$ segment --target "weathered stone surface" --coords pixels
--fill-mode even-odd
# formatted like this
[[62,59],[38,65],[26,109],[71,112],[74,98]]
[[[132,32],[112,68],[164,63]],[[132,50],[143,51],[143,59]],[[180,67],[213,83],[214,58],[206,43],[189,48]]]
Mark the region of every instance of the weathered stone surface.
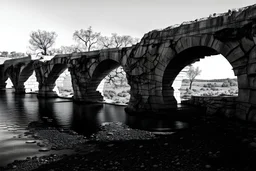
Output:
[[236,117],[242,120],[247,120],[248,114],[250,110],[251,106],[251,104],[247,103],[238,103],[236,107],[236,114],[235,112]]
[[251,93],[250,89],[243,89],[239,88],[237,101],[242,102],[248,103],[250,98],[250,93]]
[[[174,98],[174,93],[171,85],[178,74],[184,67],[206,56],[221,54],[229,61],[233,68],[234,72],[238,77],[239,94],[236,103],[250,105],[254,105],[256,97],[255,91],[256,63],[256,49],[255,45],[256,25],[256,5],[254,5],[240,10],[211,16],[207,18],[183,23],[178,26],[169,27],[163,30],[154,30],[144,35],[140,42],[131,47],[109,49],[87,52],[57,55],[49,61],[44,62],[40,61],[32,61],[33,64],[28,64],[32,59],[17,59],[4,63],[0,70],[2,73],[0,79],[0,88],[4,87],[4,82],[7,78],[7,73],[12,80],[16,90],[22,92],[24,89],[24,82],[34,69],[39,83],[39,95],[45,97],[54,96],[53,88],[58,77],[67,67],[71,74],[75,100],[88,102],[102,100],[101,96],[96,90],[99,83],[111,70],[119,66],[123,67],[126,73],[128,82],[131,87],[131,97],[128,108],[134,111],[158,111],[162,109],[176,108],[177,104]],[[227,115],[231,115],[233,109],[229,108],[220,109],[223,105],[223,100],[217,98],[213,101],[206,98],[201,102],[195,99],[194,103],[206,105],[210,103],[208,109],[209,113],[214,113],[219,110]],[[240,106],[237,112],[239,117],[245,117],[246,111]],[[232,106],[233,102],[226,100],[225,105]]]
[[234,117],[237,103],[237,98],[236,96],[230,97],[232,96],[226,96],[222,97],[216,96],[217,97],[192,96],[192,98],[186,103],[192,104],[198,106],[204,107],[206,108],[206,112],[208,115],[221,114],[222,114],[227,117]]
[[246,88],[250,85],[248,84],[249,82],[249,81],[247,77],[247,74],[245,74],[237,76],[238,82],[238,87],[241,88]]
[[247,69],[248,67],[248,75],[256,75],[256,63],[251,63],[253,64],[248,64]]
[[249,63],[256,63],[256,47],[255,47],[250,51],[249,56]]

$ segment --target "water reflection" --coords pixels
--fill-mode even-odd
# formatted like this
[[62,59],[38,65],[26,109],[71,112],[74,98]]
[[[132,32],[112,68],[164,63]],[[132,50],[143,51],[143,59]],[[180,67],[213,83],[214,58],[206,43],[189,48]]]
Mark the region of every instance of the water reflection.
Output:
[[88,135],[96,131],[99,126],[100,125],[105,122],[120,122],[125,123],[131,127],[149,130],[160,130],[181,129],[187,127],[185,123],[180,121],[173,117],[173,113],[168,116],[131,116],[126,114],[124,110],[125,106],[118,106],[103,104],[92,104],[88,105],[79,103],[73,103],[71,99],[49,98],[51,99],[38,99],[35,94],[15,95],[12,90],[0,91],[1,98],[0,101],[0,123],[4,123],[20,125],[25,125],[32,121],[40,120],[45,122],[50,121],[52,125],[66,129],[72,129],[82,134]]
[[44,99],[38,99],[36,94],[15,95],[11,89],[0,91],[0,153],[1,151],[0,160],[3,164],[12,159],[18,159],[26,158],[28,154],[31,155],[38,155],[38,151],[37,146],[29,146],[21,139],[13,138],[16,136],[23,133],[30,122],[35,121],[51,122],[52,125],[65,129],[71,129],[81,134],[88,136],[97,131],[100,125],[105,122],[123,122],[131,127],[154,131],[167,131],[186,128],[188,125],[181,121],[168,116],[163,116],[159,117],[155,116],[131,116],[126,114],[124,110],[125,106],[118,106],[103,104],[91,104],[89,105],[73,103],[71,99],[62,99],[58,98]]

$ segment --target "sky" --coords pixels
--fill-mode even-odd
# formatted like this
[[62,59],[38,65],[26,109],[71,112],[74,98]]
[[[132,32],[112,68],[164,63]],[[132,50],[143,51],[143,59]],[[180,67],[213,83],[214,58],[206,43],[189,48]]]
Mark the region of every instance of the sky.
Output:
[[75,30],[86,29],[90,26],[97,32],[101,32],[102,35],[109,36],[113,33],[121,35],[130,35],[133,37],[142,38],[145,33],[155,29],[162,29],[175,24],[179,24],[185,21],[190,21],[198,18],[207,17],[211,14],[216,13],[222,13],[234,8],[239,8],[250,5],[255,4],[255,0],[168,0],[84,0],[0,0],[0,51],[8,51],[27,52],[29,48],[29,35],[31,31],[35,31],[39,29],[49,31],[55,31],[58,35],[54,47],[58,48],[63,45],[71,45],[75,43],[72,37]]

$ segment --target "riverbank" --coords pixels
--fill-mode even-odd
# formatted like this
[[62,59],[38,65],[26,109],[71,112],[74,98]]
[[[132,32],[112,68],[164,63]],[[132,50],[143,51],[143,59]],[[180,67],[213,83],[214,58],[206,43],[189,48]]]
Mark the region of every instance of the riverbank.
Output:
[[[222,171],[235,170],[239,171],[244,170],[256,170],[256,165],[254,161],[256,156],[256,128],[254,124],[247,124],[240,121],[228,120],[216,116],[212,117],[201,116],[193,118],[190,128],[185,129],[169,135],[155,135],[146,131],[135,130],[119,123],[114,123],[103,125],[98,133],[94,135],[78,146],[76,154],[72,154],[68,156],[48,156],[43,159],[47,163],[42,163],[36,168],[30,169],[31,170],[105,170],[183,170],[195,171],[202,170],[217,170]],[[3,170],[29,170],[29,166],[21,168],[16,161],[15,169],[11,164]],[[34,158],[24,162],[33,165],[33,160],[39,161]]]

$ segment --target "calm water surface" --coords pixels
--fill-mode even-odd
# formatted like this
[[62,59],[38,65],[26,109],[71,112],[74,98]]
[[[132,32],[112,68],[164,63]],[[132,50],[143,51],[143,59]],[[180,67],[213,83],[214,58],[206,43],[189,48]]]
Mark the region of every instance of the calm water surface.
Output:
[[50,99],[38,99],[36,94],[15,95],[12,89],[9,89],[0,91],[0,166],[3,166],[17,159],[24,159],[29,156],[37,156],[50,154],[51,152],[44,153],[38,152],[38,146],[35,144],[25,144],[25,137],[18,138],[18,136],[24,133],[28,124],[33,121],[44,121],[46,117],[52,119],[52,122],[56,127],[66,129],[71,129],[81,134],[88,136],[97,131],[100,125],[105,122],[121,122],[137,128],[152,130],[167,130],[183,128],[187,124],[179,121],[171,121],[165,118],[160,119],[152,118],[137,117],[128,115],[124,112],[124,106],[118,106],[103,104],[93,104],[87,105],[74,103],[69,99],[54,98]]

